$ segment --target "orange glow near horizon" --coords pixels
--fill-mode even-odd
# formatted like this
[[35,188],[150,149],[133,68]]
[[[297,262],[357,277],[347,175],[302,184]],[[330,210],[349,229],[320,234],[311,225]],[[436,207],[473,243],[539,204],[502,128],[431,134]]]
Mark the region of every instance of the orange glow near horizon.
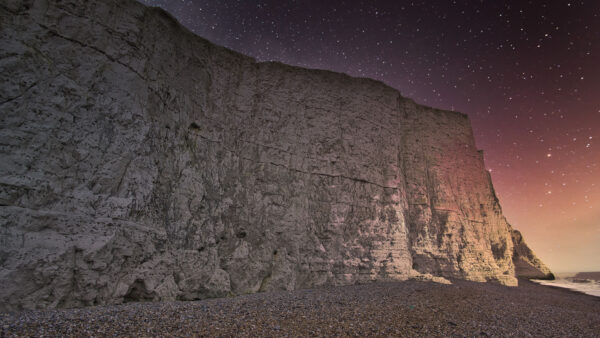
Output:
[[[600,153],[596,148],[575,161],[570,161],[570,156],[563,157],[558,154],[553,156],[539,155],[540,160],[545,157],[543,165],[533,160],[492,171],[492,179],[505,216],[512,226],[522,232],[527,243],[541,260],[552,270],[558,272],[600,271],[600,184],[598,174],[598,161]],[[586,140],[581,140],[587,145],[596,136],[588,136]],[[570,148],[560,150],[571,152]]]

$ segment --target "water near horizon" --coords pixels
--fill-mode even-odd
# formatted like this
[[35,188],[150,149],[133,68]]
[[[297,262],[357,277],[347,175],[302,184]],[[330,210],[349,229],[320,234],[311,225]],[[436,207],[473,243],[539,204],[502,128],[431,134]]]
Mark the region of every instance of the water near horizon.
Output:
[[531,280],[537,283],[550,286],[560,287],[584,293],[595,296],[600,297],[600,272],[580,272],[578,273],[559,273],[555,274],[556,278],[555,280]]

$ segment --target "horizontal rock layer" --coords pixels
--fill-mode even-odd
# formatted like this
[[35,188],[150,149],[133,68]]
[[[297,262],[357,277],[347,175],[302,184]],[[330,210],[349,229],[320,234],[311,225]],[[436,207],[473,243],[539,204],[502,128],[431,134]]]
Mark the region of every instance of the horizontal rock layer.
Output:
[[128,0],[61,1],[55,0],[7,0],[0,4],[0,280],[0,309],[67,307],[149,300],[197,299],[265,291],[434,276],[517,284],[515,276],[542,277],[551,274],[504,219],[481,154],[476,148],[467,115],[420,106],[379,82],[326,71],[304,69],[271,62],[261,63],[195,36],[163,11]]

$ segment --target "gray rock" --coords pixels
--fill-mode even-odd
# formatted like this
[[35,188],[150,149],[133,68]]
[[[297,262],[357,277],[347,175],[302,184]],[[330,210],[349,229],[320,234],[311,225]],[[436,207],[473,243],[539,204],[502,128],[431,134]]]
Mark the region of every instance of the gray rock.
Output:
[[528,270],[527,276],[550,273],[515,234],[503,216],[466,115],[419,106],[383,83],[326,71],[304,69],[273,62],[259,62],[206,41],[186,30],[164,11],[129,0],[5,0],[0,9],[0,310],[85,306],[147,300],[198,299],[273,290],[283,290],[411,278],[460,278],[516,285],[518,272]]

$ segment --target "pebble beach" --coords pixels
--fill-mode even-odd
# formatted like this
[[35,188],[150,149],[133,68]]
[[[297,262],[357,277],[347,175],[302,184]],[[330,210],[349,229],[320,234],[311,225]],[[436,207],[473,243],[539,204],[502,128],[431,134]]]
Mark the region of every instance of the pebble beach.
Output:
[[1,337],[24,336],[239,336],[267,337],[304,336],[458,336],[477,337],[488,336],[551,337],[560,336],[593,337],[600,336],[600,298],[563,289],[540,285],[523,280],[518,287],[507,287],[490,283],[481,283],[453,280],[451,285],[411,280],[403,282],[381,283],[246,295],[237,297],[184,302],[151,302],[72,309],[0,313]]

